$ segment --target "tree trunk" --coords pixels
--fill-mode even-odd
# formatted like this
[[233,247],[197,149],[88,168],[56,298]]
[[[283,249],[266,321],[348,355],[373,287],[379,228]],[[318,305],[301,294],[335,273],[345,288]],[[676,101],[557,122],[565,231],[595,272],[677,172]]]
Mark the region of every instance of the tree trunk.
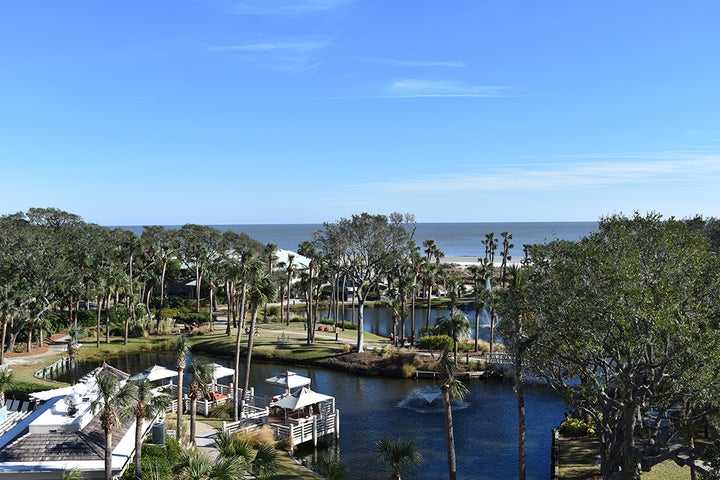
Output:
[[143,418],[139,416],[136,419],[135,446],[135,474],[136,480],[142,480],[142,475],[141,462],[142,436]]
[[176,433],[176,438],[178,442],[182,443],[182,433],[183,405],[183,384],[184,368],[178,368],[177,393],[177,410]]
[[2,317],[2,336],[0,340],[0,365],[4,365],[4,358],[6,338],[7,331],[8,315],[7,313],[4,313]]
[[[234,421],[238,421],[241,413],[241,399],[238,394],[239,388],[240,355],[241,335],[243,329],[245,312],[244,311],[246,300],[246,286],[244,280],[243,283],[240,301],[240,318],[238,324],[238,328],[236,340],[235,359],[235,373],[234,377],[235,391],[233,392],[234,406],[234,410],[233,417]],[[242,394],[244,398],[245,393],[243,390]]]
[[100,340],[101,318],[101,313],[102,295],[97,295],[97,302],[96,307],[97,311],[96,322],[96,347],[99,348],[100,346]]
[[515,367],[515,386],[517,398],[518,424],[518,480],[525,480],[526,476],[526,425],[524,399],[522,364],[522,356],[516,352]]
[[474,350],[476,353],[479,352],[479,332],[480,324],[479,325],[480,318],[480,309],[476,307],[475,310],[475,345]]
[[190,401],[190,441],[192,446],[196,446],[196,438],[195,440],[196,432],[196,417],[197,397],[197,393],[192,393]]
[[110,301],[112,294],[108,293],[106,302],[105,317],[105,343],[108,344],[110,343]]
[[250,372],[252,355],[252,351],[254,340],[254,334],[258,310],[259,310],[259,304],[257,305],[253,305],[250,328],[248,336],[248,340],[246,356],[246,360],[244,380],[242,395],[241,412],[247,398],[247,393],[249,390]]
[[489,353],[492,354],[494,350],[495,336],[495,330],[497,315],[497,311],[494,305],[491,309],[490,330],[490,338]]
[[106,480],[112,480],[112,452],[113,448],[112,443],[113,438],[112,431],[108,429],[105,432],[105,448],[104,455],[105,477]]
[[447,453],[449,480],[456,480],[456,457],[454,441],[454,437],[452,413],[449,385],[443,385],[441,389],[443,401],[446,427]]
[[364,308],[365,300],[363,294],[361,294],[359,290],[356,290],[356,294],[358,295],[358,315],[357,352],[361,354],[364,350]]

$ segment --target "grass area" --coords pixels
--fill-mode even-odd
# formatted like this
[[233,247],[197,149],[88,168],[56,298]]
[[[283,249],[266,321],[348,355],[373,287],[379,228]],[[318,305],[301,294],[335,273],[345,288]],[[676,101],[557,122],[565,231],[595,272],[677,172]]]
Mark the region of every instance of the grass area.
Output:
[[[558,444],[559,450],[558,454],[559,462],[559,478],[563,480],[582,480],[600,478],[599,467],[595,464],[598,462],[599,446],[597,439],[582,438],[562,439]],[[673,460],[668,460],[653,467],[650,472],[642,472],[640,477],[644,480],[686,480],[690,478],[690,467],[680,467]]]

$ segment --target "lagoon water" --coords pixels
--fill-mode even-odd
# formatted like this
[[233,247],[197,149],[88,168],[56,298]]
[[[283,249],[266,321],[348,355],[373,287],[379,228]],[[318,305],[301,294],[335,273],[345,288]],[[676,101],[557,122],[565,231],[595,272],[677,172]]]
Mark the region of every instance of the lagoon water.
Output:
[[[445,426],[441,400],[435,396],[439,389],[433,381],[359,377],[345,373],[316,368],[292,367],[293,371],[312,379],[311,388],[322,393],[333,395],[341,415],[340,441],[316,452],[306,448],[298,451],[300,458],[309,466],[324,454],[339,452],[342,461],[350,467],[350,480],[385,480],[390,475],[377,460],[374,443],[384,438],[413,440],[425,460],[419,469],[407,473],[403,478],[429,480],[447,477]],[[469,389],[467,397],[453,406],[453,418],[457,457],[458,478],[472,480],[509,480],[517,478],[517,405],[511,382],[472,380],[465,382]],[[551,433],[564,417],[565,407],[561,400],[543,387],[527,386],[525,399],[527,423],[527,479],[544,480],[550,476]],[[108,363],[130,373],[136,373],[156,363],[174,369],[175,363],[173,354],[147,353],[107,359]],[[277,387],[266,385],[264,380],[283,371],[285,366],[254,362],[250,382],[255,388],[257,395],[270,397],[280,392]],[[223,365],[230,366],[233,360],[212,358]],[[84,365],[85,372],[98,365]]]

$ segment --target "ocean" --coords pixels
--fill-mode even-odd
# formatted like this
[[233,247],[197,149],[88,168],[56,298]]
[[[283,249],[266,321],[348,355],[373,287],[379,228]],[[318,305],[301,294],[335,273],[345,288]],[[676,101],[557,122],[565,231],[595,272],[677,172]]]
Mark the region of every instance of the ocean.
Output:
[[[486,234],[493,232],[499,240],[498,255],[502,246],[501,232],[509,232],[513,237],[511,241],[514,245],[510,252],[513,260],[523,259],[523,245],[530,244],[543,243],[557,239],[576,241],[597,230],[599,222],[464,222],[462,223],[418,223],[414,238],[416,242],[421,248],[424,240],[434,240],[446,257],[469,261],[474,261],[484,256],[484,247],[482,243]],[[296,251],[302,241],[311,240],[314,232],[322,229],[322,224],[239,224],[235,225],[209,225],[221,231],[227,230],[245,233],[262,244],[273,243],[282,249]],[[143,230],[143,226],[122,226],[140,235]],[[180,228],[179,224],[165,227],[168,228]]]

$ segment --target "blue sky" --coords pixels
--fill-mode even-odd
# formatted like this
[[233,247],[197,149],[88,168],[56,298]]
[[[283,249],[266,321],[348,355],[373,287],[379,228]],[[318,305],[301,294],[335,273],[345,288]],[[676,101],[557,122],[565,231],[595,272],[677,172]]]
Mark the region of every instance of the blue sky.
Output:
[[608,214],[656,211],[668,216],[720,216],[720,59],[719,1],[680,1],[390,0],[25,0],[0,3],[0,214],[54,206],[81,215],[86,221],[108,225],[184,224],[321,223],[360,213],[413,212],[418,222],[467,221],[591,221]]

